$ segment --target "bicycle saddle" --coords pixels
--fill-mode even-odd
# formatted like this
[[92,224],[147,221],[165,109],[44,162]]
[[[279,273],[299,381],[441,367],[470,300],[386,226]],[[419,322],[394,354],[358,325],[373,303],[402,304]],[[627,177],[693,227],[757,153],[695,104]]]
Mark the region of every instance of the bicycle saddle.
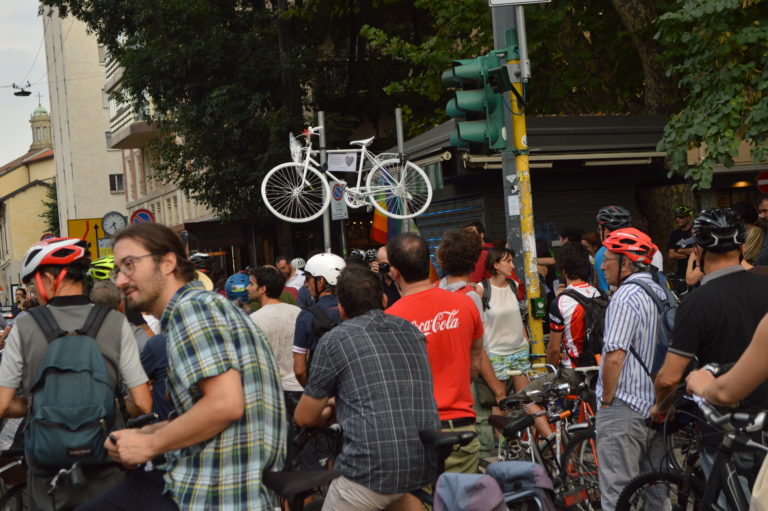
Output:
[[262,475],[262,480],[265,486],[266,486],[284,498],[289,498],[300,493],[316,489],[328,483],[342,474],[340,472],[331,470],[313,470],[309,471],[300,471],[286,472],[264,471]]
[[500,415],[491,415],[488,420],[488,423],[493,427],[503,432],[505,436],[510,436],[519,431],[533,425],[536,419],[531,415],[524,415],[520,417],[508,417]]
[[466,445],[476,437],[476,433],[472,431],[461,431],[457,432],[433,430],[425,430],[418,433],[424,445],[431,448],[436,448],[456,445],[454,444]]
[[363,147],[368,147],[373,141],[375,137],[370,137],[370,138],[353,141],[350,142],[350,145],[355,145]]

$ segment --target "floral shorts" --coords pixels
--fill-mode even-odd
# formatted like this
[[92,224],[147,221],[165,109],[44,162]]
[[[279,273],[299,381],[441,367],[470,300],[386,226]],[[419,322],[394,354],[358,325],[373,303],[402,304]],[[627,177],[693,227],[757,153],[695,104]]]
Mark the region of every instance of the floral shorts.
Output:
[[500,380],[509,380],[508,370],[517,370],[524,371],[530,369],[530,348],[527,346],[509,355],[501,355],[490,352],[488,353],[490,361],[496,377]]

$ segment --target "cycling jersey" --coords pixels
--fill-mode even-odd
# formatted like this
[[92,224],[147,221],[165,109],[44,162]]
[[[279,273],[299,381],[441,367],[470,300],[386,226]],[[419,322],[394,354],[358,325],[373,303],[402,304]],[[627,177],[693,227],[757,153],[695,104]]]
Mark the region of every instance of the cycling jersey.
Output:
[[[562,293],[558,298],[551,303],[549,315],[550,331],[563,333],[562,342],[562,366],[573,369],[578,366],[577,362],[585,339],[586,329],[586,314],[584,308],[574,299]],[[588,283],[571,284],[565,289],[572,289],[589,298],[599,295],[599,291]]]

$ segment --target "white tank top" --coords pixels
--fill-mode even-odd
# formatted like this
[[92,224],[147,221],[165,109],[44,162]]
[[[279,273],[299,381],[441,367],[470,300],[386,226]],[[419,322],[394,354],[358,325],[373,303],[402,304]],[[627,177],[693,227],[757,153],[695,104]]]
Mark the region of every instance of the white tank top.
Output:
[[509,285],[505,282],[503,287],[497,287],[489,283],[491,291],[488,310],[484,311],[483,320],[485,332],[486,348],[488,352],[498,355],[508,355],[525,347],[527,342],[524,336],[522,319],[518,300]]

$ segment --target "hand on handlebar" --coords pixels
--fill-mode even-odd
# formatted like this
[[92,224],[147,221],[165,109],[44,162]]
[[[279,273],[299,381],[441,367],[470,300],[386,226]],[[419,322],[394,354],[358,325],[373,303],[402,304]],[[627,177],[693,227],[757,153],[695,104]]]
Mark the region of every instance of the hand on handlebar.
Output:
[[153,448],[153,438],[149,435],[142,434],[137,430],[124,429],[112,432],[107,439],[104,444],[110,456],[116,461],[122,464],[127,468],[134,468],[138,465],[149,461],[156,457],[159,453],[155,452]]
[[715,380],[715,377],[709,369],[703,368],[691,372],[686,379],[686,386],[687,392],[700,396],[702,396],[708,386]]

